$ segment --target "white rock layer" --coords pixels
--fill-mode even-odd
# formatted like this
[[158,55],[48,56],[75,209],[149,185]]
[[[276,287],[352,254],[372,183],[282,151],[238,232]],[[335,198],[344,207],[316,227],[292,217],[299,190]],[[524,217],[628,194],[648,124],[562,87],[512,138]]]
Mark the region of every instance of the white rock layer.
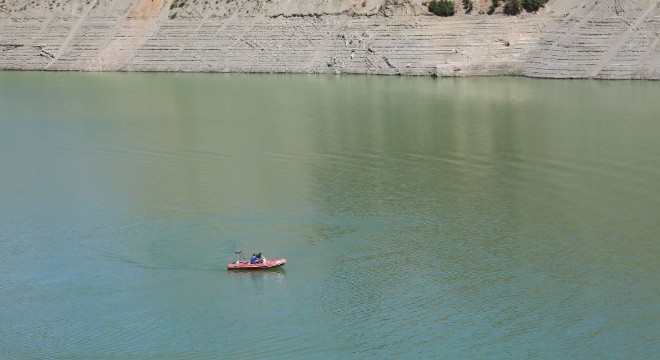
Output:
[[337,73],[460,76],[515,75],[556,78],[660,79],[660,0],[551,0],[536,14],[525,13],[512,17],[501,14],[501,10],[490,16],[482,12],[489,1],[475,1],[475,11],[466,15],[457,3],[457,15],[447,18],[430,15],[420,0],[97,0],[0,0],[0,70],[160,71],[212,72]]

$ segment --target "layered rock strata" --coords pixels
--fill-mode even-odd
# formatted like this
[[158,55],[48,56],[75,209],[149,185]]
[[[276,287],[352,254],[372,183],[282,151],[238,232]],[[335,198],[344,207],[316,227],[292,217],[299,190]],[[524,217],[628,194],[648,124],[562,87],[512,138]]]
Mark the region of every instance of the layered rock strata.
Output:
[[448,76],[505,75],[557,78],[660,79],[660,0],[551,0],[539,12],[510,16],[503,15],[500,10],[489,16],[484,11],[491,1],[475,1],[475,10],[466,15],[457,2],[457,16],[446,18],[430,15],[420,0],[150,0],[0,0],[0,69],[36,70],[230,72],[319,73],[391,74]]

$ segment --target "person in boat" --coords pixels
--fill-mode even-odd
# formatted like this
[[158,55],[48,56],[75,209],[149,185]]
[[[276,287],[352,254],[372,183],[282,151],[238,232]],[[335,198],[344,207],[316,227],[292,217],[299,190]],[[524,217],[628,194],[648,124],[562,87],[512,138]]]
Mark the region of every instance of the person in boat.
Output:
[[250,259],[250,264],[254,264],[258,263],[258,259],[256,255],[256,254],[253,253]]
[[257,259],[257,263],[265,263],[266,261],[265,257],[262,256],[262,253],[258,253],[256,257]]

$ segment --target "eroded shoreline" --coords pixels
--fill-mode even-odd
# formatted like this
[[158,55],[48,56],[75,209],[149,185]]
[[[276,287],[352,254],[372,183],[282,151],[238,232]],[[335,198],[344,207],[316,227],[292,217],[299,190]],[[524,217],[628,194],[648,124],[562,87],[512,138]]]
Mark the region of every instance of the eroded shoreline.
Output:
[[537,78],[643,79],[660,80],[660,7],[657,0],[633,0],[622,4],[618,0],[588,1],[552,0],[538,13],[515,16],[460,13],[450,19],[428,15],[420,1],[408,1],[389,6],[387,0],[364,1],[365,7],[355,8],[354,1],[333,2],[321,1],[292,5],[285,1],[229,1],[180,5],[170,1],[139,0],[109,1],[60,1],[57,8],[31,7],[28,1],[12,1],[12,11],[0,11],[0,70],[38,70],[71,71],[266,73],[357,74],[457,77],[472,76],[519,76]]

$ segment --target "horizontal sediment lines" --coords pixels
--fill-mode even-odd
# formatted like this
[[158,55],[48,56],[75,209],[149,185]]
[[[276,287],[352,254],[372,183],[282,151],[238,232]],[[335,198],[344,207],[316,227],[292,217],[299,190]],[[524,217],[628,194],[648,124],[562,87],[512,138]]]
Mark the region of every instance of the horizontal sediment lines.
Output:
[[621,8],[618,1],[610,0],[592,4],[591,8],[583,7],[571,14],[565,14],[565,18],[558,21],[554,27],[550,27],[541,35],[536,49],[531,52],[529,64],[524,71],[525,75],[534,77],[569,78],[630,79],[660,79],[660,53],[657,40],[660,36],[660,9],[657,1],[639,1],[628,3],[629,9]]
[[[89,9],[84,6],[76,11],[55,13],[43,11],[0,13],[0,69],[41,70],[227,72],[326,73],[459,76],[514,75],[555,78],[660,79],[660,7],[655,0],[636,0],[623,7],[615,0],[580,5],[562,0],[554,0],[537,14],[524,13],[518,17],[459,14],[451,19],[418,14],[386,16],[380,14],[365,16],[320,13],[315,16],[272,17],[267,8],[234,8],[205,13],[178,12],[174,17],[167,5],[147,17],[132,17],[130,0],[111,5],[101,2]],[[556,14],[554,9],[568,11]]]

